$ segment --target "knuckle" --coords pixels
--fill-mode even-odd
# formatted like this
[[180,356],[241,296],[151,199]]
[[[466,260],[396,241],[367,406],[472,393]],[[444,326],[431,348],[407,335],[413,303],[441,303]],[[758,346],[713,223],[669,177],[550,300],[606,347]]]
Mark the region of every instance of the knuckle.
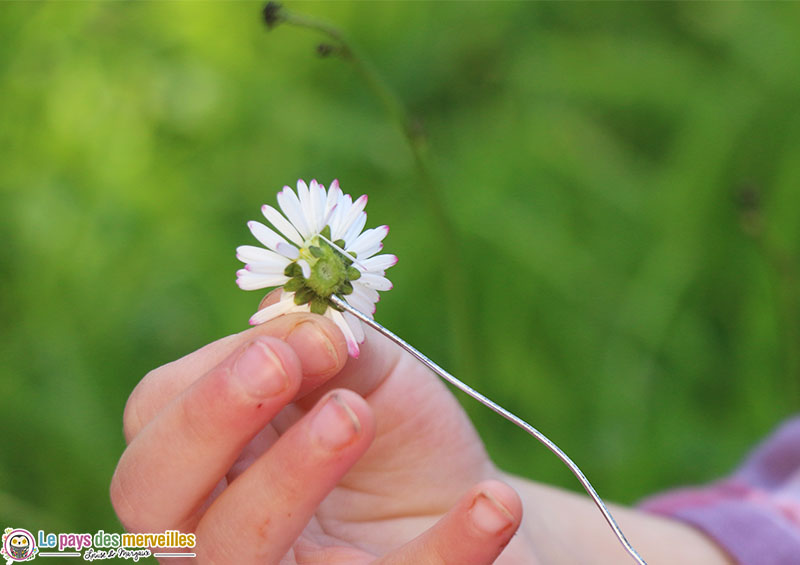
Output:
[[143,426],[139,410],[139,401],[141,394],[141,382],[132,392],[128,398],[123,413],[123,431],[127,444],[136,436]]
[[127,400],[123,413],[123,431],[128,444],[145,426],[154,415],[154,411],[152,406],[148,408],[146,400],[159,397],[158,392],[158,384],[162,379],[162,373],[163,367],[159,367],[148,372],[139,382],[134,388]]
[[127,531],[135,531],[137,528],[137,517],[139,513],[138,509],[132,500],[135,500],[134,491],[131,486],[129,481],[123,478],[123,474],[118,466],[112,478],[109,491],[111,503],[121,523]]

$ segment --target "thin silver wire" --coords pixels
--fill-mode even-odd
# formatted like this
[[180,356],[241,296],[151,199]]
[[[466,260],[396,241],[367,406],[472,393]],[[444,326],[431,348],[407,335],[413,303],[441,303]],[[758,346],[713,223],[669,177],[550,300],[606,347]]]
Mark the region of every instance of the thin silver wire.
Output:
[[524,430],[540,442],[563,462],[578,480],[598,508],[620,542],[629,555],[640,565],[647,565],[644,560],[628,541],[605,504],[579,467],[554,443],[534,427],[461,381],[446,371],[404,340],[365,314],[349,305],[346,301],[332,294],[330,301],[338,308],[351,314],[363,322],[381,333],[407,351],[427,367],[446,381],[512,423]]

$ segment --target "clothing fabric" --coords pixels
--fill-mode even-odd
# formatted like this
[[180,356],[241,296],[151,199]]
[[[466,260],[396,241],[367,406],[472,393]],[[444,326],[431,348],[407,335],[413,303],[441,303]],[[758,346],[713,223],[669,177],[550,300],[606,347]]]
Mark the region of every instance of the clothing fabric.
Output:
[[729,477],[702,487],[681,488],[652,497],[642,502],[640,507],[644,510],[689,523],[703,531],[720,545],[741,565],[800,565],[800,416],[785,423],[747,457],[741,467]]

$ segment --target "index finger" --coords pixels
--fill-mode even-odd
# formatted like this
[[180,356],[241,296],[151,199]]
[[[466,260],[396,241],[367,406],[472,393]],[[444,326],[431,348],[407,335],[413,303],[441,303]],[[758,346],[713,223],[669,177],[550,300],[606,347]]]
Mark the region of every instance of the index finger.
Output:
[[199,378],[221,362],[243,344],[260,336],[274,337],[286,341],[295,351],[300,360],[303,379],[298,395],[306,394],[340,371],[348,356],[344,338],[338,328],[329,320],[314,314],[289,314],[236,334],[217,340],[177,360],[150,371],[137,385],[127,401],[123,420],[127,443],[170,402]]

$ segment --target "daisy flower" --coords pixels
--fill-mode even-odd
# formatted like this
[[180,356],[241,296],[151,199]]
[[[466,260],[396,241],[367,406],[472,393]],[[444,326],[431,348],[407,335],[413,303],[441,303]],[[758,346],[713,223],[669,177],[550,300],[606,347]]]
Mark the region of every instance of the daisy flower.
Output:
[[382,241],[389,231],[388,225],[365,230],[367,196],[363,195],[354,201],[351,196],[342,192],[335,179],[328,190],[313,179],[309,185],[298,179],[296,192],[286,185],[276,199],[281,212],[269,205],[262,206],[262,213],[274,229],[256,221],[247,222],[249,229],[263,247],[245,245],[237,248],[237,258],[246,265],[237,272],[237,285],[246,291],[281,286],[279,301],[255,313],[249,320],[253,326],[290,312],[313,312],[331,319],[342,331],[346,339],[349,355],[358,357],[360,344],[365,338],[361,322],[347,312],[340,312],[329,303],[329,296],[336,295],[372,319],[379,296],[377,292],[392,289],[392,284],[385,276],[385,270],[397,263],[397,257],[390,254],[375,255],[383,248]]

